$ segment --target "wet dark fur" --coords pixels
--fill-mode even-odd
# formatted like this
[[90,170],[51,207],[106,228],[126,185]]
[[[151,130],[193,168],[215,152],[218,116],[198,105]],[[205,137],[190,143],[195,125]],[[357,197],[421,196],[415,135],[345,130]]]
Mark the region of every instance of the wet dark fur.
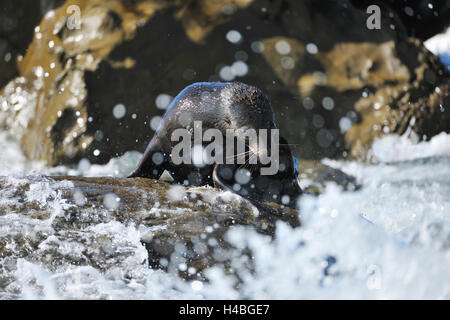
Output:
[[[216,164],[209,165],[199,168],[191,164],[176,165],[171,162],[170,155],[173,147],[179,142],[170,140],[173,130],[180,128],[193,128],[194,121],[202,121],[203,131],[212,128],[220,129],[225,138],[226,129],[248,128],[257,129],[272,129],[276,128],[270,101],[258,88],[237,82],[229,83],[215,82],[217,83],[195,83],[185,88],[172,102],[168,108],[162,120],[162,124],[150,142],[140,162],[135,170],[129,177],[144,177],[158,179],[165,170],[169,171],[176,183],[184,184],[187,180],[190,185],[215,185],[235,192],[252,201],[268,201],[280,203],[282,195],[288,195],[290,200],[286,205],[290,207],[295,207],[295,201],[302,192],[298,184],[298,170],[286,140],[280,137],[280,163],[284,164],[285,170],[271,176],[260,175],[260,164],[244,166],[252,173],[252,180],[239,191],[233,190],[234,179],[225,179],[221,174],[221,170],[226,167],[234,172],[244,165]],[[163,154],[163,161],[158,165],[151,159],[155,153]]]

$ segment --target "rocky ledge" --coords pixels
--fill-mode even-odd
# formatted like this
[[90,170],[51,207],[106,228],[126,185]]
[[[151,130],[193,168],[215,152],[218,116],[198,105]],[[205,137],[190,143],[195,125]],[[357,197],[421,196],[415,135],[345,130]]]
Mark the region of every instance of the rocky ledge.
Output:
[[[266,203],[257,208],[248,201],[235,194],[210,187],[184,187],[152,179],[136,178],[131,179],[106,177],[40,176],[14,177],[0,177],[0,229],[9,229],[0,240],[0,282],[7,284],[10,272],[7,261],[21,258],[43,264],[52,269],[65,265],[88,265],[100,270],[105,270],[126,260],[135,250],[124,250],[130,245],[118,244],[114,238],[118,231],[109,234],[97,231],[105,226],[118,223],[122,226],[130,226],[139,230],[140,238],[137,242],[143,243],[148,253],[141,263],[146,263],[152,268],[178,272],[185,278],[203,278],[202,270],[215,265],[221,265],[230,270],[230,261],[234,259],[245,260],[246,266],[251,269],[251,253],[246,249],[233,247],[227,240],[226,232],[234,227],[247,226],[272,238],[278,221],[284,221],[292,227],[300,227],[299,212],[273,203]],[[358,186],[353,178],[338,170],[320,164],[304,163],[302,177],[307,185],[305,193],[319,194],[327,181],[334,181],[347,190],[356,190]],[[69,242],[71,249],[64,249]],[[181,264],[186,267],[178,270]]]
[[[28,237],[26,232],[2,237],[0,244],[0,256],[6,257],[13,252],[8,249],[13,243],[23,256],[32,257],[34,252],[50,237],[68,239],[82,243],[88,241],[82,234],[90,227],[115,221],[127,224],[141,225],[147,228],[140,241],[145,244],[149,254],[148,262],[151,267],[164,269],[183,263],[200,271],[211,265],[226,262],[230,246],[225,239],[224,234],[232,225],[250,225],[263,234],[273,235],[276,221],[280,219],[286,221],[293,227],[299,226],[297,211],[272,204],[266,204],[281,214],[275,217],[255,208],[251,203],[237,195],[208,187],[192,187],[174,186],[162,181],[139,178],[130,179],[120,178],[86,178],[69,176],[55,177],[40,176],[22,178],[0,177],[0,216],[13,213],[25,215],[29,218],[41,220],[51,232],[38,233],[38,236]],[[70,263],[96,266],[105,266],[114,253],[107,250],[109,239],[95,238],[90,240],[89,248]],[[71,259],[70,255],[52,254],[53,260],[50,265],[59,264],[63,260]],[[49,255],[35,255],[36,259],[48,259]]]

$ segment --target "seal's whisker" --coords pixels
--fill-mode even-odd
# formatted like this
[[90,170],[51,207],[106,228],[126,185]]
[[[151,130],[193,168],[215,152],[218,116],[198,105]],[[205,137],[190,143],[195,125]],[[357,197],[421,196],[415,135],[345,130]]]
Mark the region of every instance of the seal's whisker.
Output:
[[249,158],[245,160],[244,164],[239,167],[239,169],[244,168],[249,168],[253,167],[250,163],[250,162],[253,158],[257,156],[257,155],[253,153]]
[[257,155],[255,154],[253,154],[249,157],[248,162],[249,164],[250,162],[253,158],[257,157]]
[[240,153],[238,154],[225,157],[227,159],[235,159],[240,156],[241,156],[245,155],[244,156],[250,153],[250,151],[245,151],[247,152]]

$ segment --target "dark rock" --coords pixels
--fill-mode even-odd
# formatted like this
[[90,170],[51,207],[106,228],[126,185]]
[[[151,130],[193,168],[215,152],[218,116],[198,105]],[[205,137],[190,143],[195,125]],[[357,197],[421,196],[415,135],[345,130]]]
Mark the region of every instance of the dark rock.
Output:
[[13,1],[7,0],[0,0],[0,87],[2,87],[19,73],[16,64],[16,58],[21,59],[25,53],[27,48],[33,37],[34,29],[39,23],[44,15],[50,10],[62,4],[63,0],[36,0],[32,1],[24,0],[17,0]]
[[408,36],[417,38],[424,41],[437,34],[443,31],[449,26],[450,16],[450,3],[447,1],[441,1],[437,0],[433,1],[427,0],[404,0],[400,1],[396,0],[352,0],[352,4],[357,7],[363,9],[367,8],[370,5],[376,4],[381,6],[385,6],[385,14],[394,14],[400,18],[407,32]]
[[[408,38],[408,28],[397,14],[389,15],[390,6],[382,3],[381,30],[369,30],[366,26],[367,13],[364,6],[357,6],[350,0],[302,1],[228,0],[223,2],[199,1],[146,1],[136,2],[85,1],[80,3],[82,23],[80,29],[68,29],[66,9],[77,1],[68,1],[50,17],[41,21],[42,38],[34,39],[20,65],[20,76],[9,83],[0,95],[0,126],[6,128],[19,140],[28,158],[44,160],[53,165],[60,163],[75,163],[84,157],[95,163],[102,163],[129,150],[143,151],[154,132],[149,125],[165,112],[154,105],[159,94],[175,95],[191,82],[220,80],[220,70],[238,61],[244,61],[248,70],[232,78],[261,88],[271,98],[280,132],[289,141],[296,156],[307,159],[348,156],[371,158],[367,153],[373,140],[387,133],[404,133],[414,118],[411,128],[422,139],[427,139],[439,132],[449,130],[448,72],[435,56],[428,52],[420,41]],[[124,104],[126,114],[117,120],[112,111],[116,104]],[[242,37],[233,44],[225,38],[229,30],[237,30]]]

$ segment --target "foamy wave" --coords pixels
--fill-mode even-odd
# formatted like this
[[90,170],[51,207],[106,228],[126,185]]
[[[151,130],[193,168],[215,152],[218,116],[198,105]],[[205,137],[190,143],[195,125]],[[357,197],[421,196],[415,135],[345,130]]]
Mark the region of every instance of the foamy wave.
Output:
[[[327,160],[323,161],[357,177],[364,187],[357,192],[345,192],[334,184],[328,185],[324,193],[318,196],[304,196],[300,201],[302,227],[293,229],[284,223],[278,223],[275,239],[264,236],[247,227],[234,227],[225,235],[236,248],[249,247],[253,253],[254,272],[240,266],[247,260],[233,259],[233,268],[239,275],[241,283],[237,290],[235,279],[218,266],[205,270],[209,281],[185,281],[173,273],[150,269],[146,263],[147,251],[140,241],[149,231],[148,227],[116,221],[89,225],[81,230],[55,230],[51,218],[62,215],[65,203],[60,200],[57,190],[33,187],[26,191],[27,197],[37,203],[45,203],[49,217],[41,220],[31,214],[14,212],[13,208],[22,204],[15,196],[15,189],[31,177],[15,177],[18,172],[39,168],[36,164],[26,160],[17,144],[0,133],[0,145],[5,150],[0,156],[0,166],[9,165],[10,171],[3,169],[7,176],[4,190],[0,190],[0,233],[10,244],[8,248],[11,255],[0,258],[5,274],[0,274],[0,280],[7,279],[7,286],[0,289],[0,298],[13,299],[27,298],[40,299],[290,299],[450,299],[450,276],[448,271],[450,242],[450,157],[450,135],[442,133],[425,142],[416,143],[407,137],[389,136],[376,141],[372,152],[383,162],[376,164]],[[91,165],[85,162],[73,168],[61,167],[57,169],[44,167],[41,173],[56,170],[87,175],[124,174],[140,155],[130,153],[103,166]],[[30,255],[22,255],[14,244],[24,236],[33,242],[36,249]],[[79,265],[84,251],[89,254],[89,260]],[[56,266],[47,261],[59,260]],[[18,161],[10,162],[11,155]],[[424,158],[417,161],[401,161]]]
[[82,159],[77,165],[69,166],[48,167],[43,161],[31,161],[26,158],[18,142],[10,137],[8,133],[0,130],[0,147],[2,151],[0,154],[0,176],[9,176],[14,175],[18,176],[33,175],[63,175],[84,176],[97,177],[101,176],[124,177],[128,175],[136,166],[143,154],[136,151],[130,151],[119,157],[113,158],[105,165],[92,164],[86,159]]
[[436,35],[424,42],[425,47],[429,50],[435,54],[440,56],[442,61],[442,62],[448,66],[450,66],[450,28],[448,28],[445,33],[443,33]]
[[450,135],[443,132],[433,137],[429,141],[417,142],[413,139],[406,136],[388,135],[379,139],[375,140],[372,146],[372,155],[378,160],[382,162],[392,162],[410,160],[435,156],[450,156]]

